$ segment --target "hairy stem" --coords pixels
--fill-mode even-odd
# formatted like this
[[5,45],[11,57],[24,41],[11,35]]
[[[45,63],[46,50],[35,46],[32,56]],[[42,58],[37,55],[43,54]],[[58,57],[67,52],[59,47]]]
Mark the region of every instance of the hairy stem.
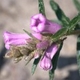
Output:
[[68,35],[80,35],[80,30],[74,30],[76,31],[70,31],[72,32],[65,34]]

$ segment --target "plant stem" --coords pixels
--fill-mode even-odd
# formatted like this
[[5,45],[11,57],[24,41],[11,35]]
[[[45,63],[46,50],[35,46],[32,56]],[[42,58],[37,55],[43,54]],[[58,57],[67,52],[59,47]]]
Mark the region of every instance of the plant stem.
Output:
[[76,31],[70,31],[72,32],[65,34],[68,35],[80,35],[80,30],[74,30]]

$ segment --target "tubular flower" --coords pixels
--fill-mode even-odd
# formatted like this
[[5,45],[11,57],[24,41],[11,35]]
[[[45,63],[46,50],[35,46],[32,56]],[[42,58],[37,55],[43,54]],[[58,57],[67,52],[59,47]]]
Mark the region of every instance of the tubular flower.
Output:
[[[7,31],[3,33],[5,34],[3,35],[6,49],[10,49],[10,46],[13,45],[23,45],[27,44],[27,40],[31,38],[28,34],[21,34],[8,32]],[[42,35],[38,33],[34,33],[32,34],[35,38],[40,39],[42,38]]]
[[31,29],[36,32],[45,33],[50,33],[54,34],[55,33],[62,28],[61,27],[58,23],[56,23],[51,21],[47,19],[46,20],[46,16],[45,18],[42,14],[38,14],[33,16],[32,15],[31,22]]
[[43,57],[40,62],[40,67],[45,70],[49,70],[52,69],[53,65],[52,67],[52,62],[51,61],[54,56],[56,53],[58,49],[58,46],[56,44],[52,44],[45,52],[44,56]]

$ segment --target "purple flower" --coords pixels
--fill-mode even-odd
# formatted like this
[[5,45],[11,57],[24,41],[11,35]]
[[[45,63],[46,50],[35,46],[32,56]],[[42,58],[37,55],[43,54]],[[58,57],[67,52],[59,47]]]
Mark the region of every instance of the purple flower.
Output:
[[[10,46],[13,45],[23,45],[27,44],[27,39],[32,38],[27,34],[21,34],[8,32],[7,31],[3,33],[5,34],[3,35],[6,49],[10,49]],[[36,38],[40,40],[41,40],[42,36],[40,33],[33,33],[32,35]]]
[[[34,44],[36,44],[36,52],[34,49],[35,53],[34,58],[38,58],[39,57],[39,53],[40,55],[45,49],[45,53],[43,57],[40,62],[40,67],[45,70],[49,70],[52,69],[53,65],[52,67],[52,62],[51,61],[53,57],[56,53],[58,49],[58,45],[54,43],[50,45],[50,40],[44,40],[47,39],[46,37],[48,37],[50,36],[45,36],[45,37],[44,39],[44,35],[43,37],[41,33],[50,33],[55,34],[59,29],[60,31],[61,27],[58,23],[52,22],[48,20],[41,14],[36,14],[38,15],[34,15],[31,19],[31,29],[35,32],[31,34],[33,35],[32,36],[37,39],[39,40],[39,42]],[[10,49],[10,46],[13,45],[24,45],[29,43],[29,40],[33,37],[31,37],[27,34],[18,34],[9,32],[5,31],[7,32],[4,32],[4,40],[6,49]]]
[[40,62],[40,67],[45,70],[51,70],[53,66],[52,67],[52,62],[51,61],[54,56],[56,53],[58,49],[58,46],[56,44],[52,44],[45,52],[44,56],[43,57]]
[[61,29],[61,25],[57,23],[51,21],[47,19],[46,20],[46,16],[45,18],[42,14],[36,14],[38,15],[34,15],[31,19],[31,28],[33,31],[43,33],[41,32],[46,33],[50,33],[54,34],[55,33],[59,30]]
[[[55,34],[57,31],[61,29],[61,25],[57,23],[53,22],[47,19],[46,19],[46,17],[41,14],[34,15],[33,17],[31,18],[31,28],[34,32],[37,32],[37,33],[52,33],[52,34]],[[51,61],[53,57],[56,53],[57,52],[58,48],[57,44],[54,43],[52,44],[51,47],[48,42],[45,42],[45,41],[44,42],[43,41],[40,43],[37,44],[37,48],[39,48],[42,49],[45,48],[45,46],[48,47],[47,50],[45,51],[45,53],[42,59],[41,59],[41,61],[40,61],[40,67],[43,68],[44,70],[49,70],[52,69],[52,63]],[[49,48],[48,46],[50,46]],[[50,40],[49,40],[50,41]]]

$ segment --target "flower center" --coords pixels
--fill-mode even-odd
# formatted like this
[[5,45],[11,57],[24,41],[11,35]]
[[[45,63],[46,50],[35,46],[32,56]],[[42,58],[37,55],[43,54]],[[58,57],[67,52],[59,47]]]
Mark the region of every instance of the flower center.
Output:
[[38,19],[37,18],[35,26],[36,26],[40,25],[38,24],[42,22]]

